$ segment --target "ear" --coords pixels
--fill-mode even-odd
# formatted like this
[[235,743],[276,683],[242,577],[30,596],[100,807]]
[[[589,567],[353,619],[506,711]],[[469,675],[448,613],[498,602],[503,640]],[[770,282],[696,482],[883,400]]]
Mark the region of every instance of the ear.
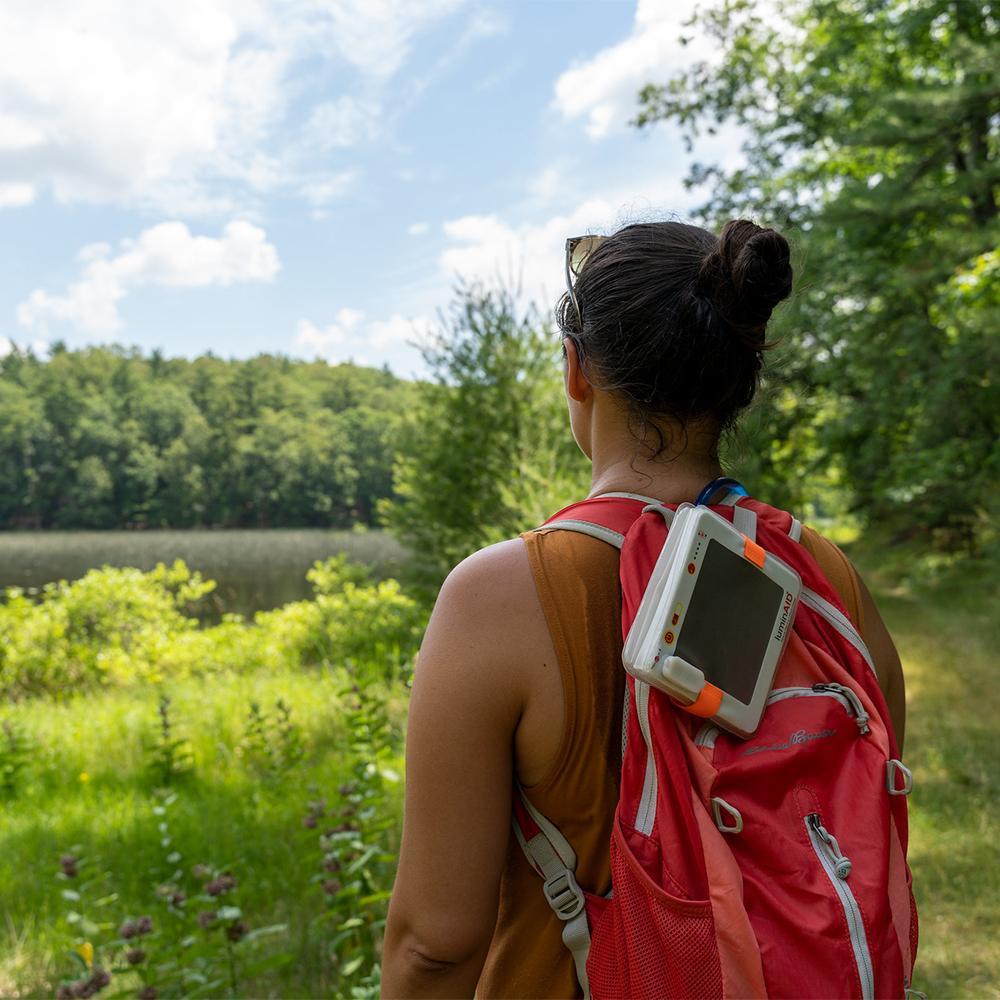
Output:
[[565,381],[567,394],[576,402],[584,402],[592,394],[593,390],[580,364],[580,359],[575,341],[569,337],[564,337],[562,341],[565,361]]

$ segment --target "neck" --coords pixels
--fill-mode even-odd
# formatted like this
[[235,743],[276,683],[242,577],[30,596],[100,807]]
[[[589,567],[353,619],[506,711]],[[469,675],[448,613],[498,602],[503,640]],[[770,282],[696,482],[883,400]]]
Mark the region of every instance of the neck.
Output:
[[592,487],[588,496],[611,492],[629,492],[641,494],[668,503],[693,502],[703,487],[712,480],[725,474],[717,455],[717,432],[690,427],[685,446],[679,454],[673,443],[678,437],[676,432],[665,438],[667,446],[657,459],[646,458],[647,453],[636,447],[636,441],[626,429],[604,425],[606,429],[596,427],[592,443]]

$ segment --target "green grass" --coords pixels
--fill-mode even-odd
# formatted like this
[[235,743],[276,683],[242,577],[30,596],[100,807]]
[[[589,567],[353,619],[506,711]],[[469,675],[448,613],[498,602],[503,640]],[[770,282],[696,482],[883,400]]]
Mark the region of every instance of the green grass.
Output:
[[[26,702],[3,714],[16,718],[37,744],[24,788],[12,802],[0,802],[0,997],[52,996],[61,976],[73,973],[65,953],[75,934],[65,915],[74,905],[61,898],[61,890],[76,883],[57,880],[60,856],[70,851],[83,859],[80,878],[106,872],[85,898],[116,894],[104,907],[83,909],[84,916],[115,931],[125,917],[150,913],[156,923],[165,906],[154,891],[177,867],[189,872],[199,862],[231,869],[238,880],[238,901],[251,928],[284,923],[288,931],[263,943],[293,953],[291,963],[259,980],[241,984],[242,995],[330,996],[333,983],[324,934],[310,931],[310,922],[325,910],[324,892],[314,881],[323,857],[316,830],[302,825],[308,802],[321,797],[336,807],[339,787],[349,776],[348,738],[337,693],[344,675],[319,670],[250,675],[225,674],[168,685],[175,736],[189,739],[194,769],[176,785],[179,794],[164,816],[153,815],[155,781],[147,771],[143,745],[158,730],[157,691],[137,689],[100,692],[57,705],[46,699]],[[269,713],[279,697],[289,704],[301,731],[307,756],[281,779],[267,779],[238,753],[251,700]],[[160,822],[168,822],[169,845],[161,845]],[[391,699],[397,720],[401,714],[400,697]],[[166,862],[171,850],[181,853],[180,861]]]
[[[139,688],[102,691],[58,704],[43,698],[5,709],[0,716],[16,717],[37,743],[23,791],[0,807],[0,997],[51,996],[61,976],[70,971],[64,950],[74,940],[57,875],[59,855],[77,849],[92,872],[108,872],[105,889],[118,895],[94,918],[118,923],[124,916],[163,912],[154,889],[168,870],[166,852],[179,850],[185,869],[199,862],[231,867],[239,880],[239,900],[252,927],[287,923],[287,931],[266,944],[293,953],[291,963],[243,986],[244,996],[331,996],[336,981],[326,953],[330,941],[311,924],[326,904],[314,880],[321,856],[315,831],[302,826],[307,802],[323,795],[334,805],[348,766],[348,739],[337,695],[338,675],[328,670],[286,671],[242,675],[226,673],[168,684],[177,735],[189,738],[195,767],[168,815],[171,844],[163,848],[141,741],[156,731],[157,691]],[[911,800],[910,858],[922,926],[914,985],[934,997],[1000,997],[1000,869],[996,842],[1000,827],[1000,750],[995,736],[1000,715],[1000,689],[995,680],[1000,627],[989,601],[998,591],[996,566],[916,565],[911,552],[880,548],[869,542],[852,554],[869,582],[904,660],[908,709],[905,757],[916,778]],[[308,755],[281,781],[263,779],[237,752],[252,699],[269,712],[279,696],[291,705]],[[405,713],[402,688],[393,688],[391,709],[397,724]],[[399,785],[389,808],[399,818]]]
[[907,690],[906,761],[914,773],[914,789],[910,799],[910,859],[920,919],[920,941],[913,985],[934,997],[1000,997],[1000,749],[997,736],[1000,719],[1000,686],[997,675],[1000,623],[995,598],[1000,589],[1000,574],[995,564],[918,566],[912,549],[876,557],[871,547],[862,552],[852,552],[869,584],[902,657]]

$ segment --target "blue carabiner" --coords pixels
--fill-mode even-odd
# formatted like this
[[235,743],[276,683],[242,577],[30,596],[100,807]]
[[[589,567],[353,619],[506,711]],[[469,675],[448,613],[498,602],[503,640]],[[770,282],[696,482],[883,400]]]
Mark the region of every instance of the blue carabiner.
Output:
[[697,506],[707,504],[708,500],[720,489],[727,486],[730,491],[743,496],[749,496],[748,492],[740,482],[731,477],[718,477],[710,482],[700,491],[694,505]]

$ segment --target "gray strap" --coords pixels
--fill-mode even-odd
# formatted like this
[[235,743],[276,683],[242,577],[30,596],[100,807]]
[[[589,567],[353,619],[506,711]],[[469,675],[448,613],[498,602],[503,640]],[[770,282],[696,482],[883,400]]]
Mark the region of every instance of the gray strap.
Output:
[[756,531],[757,517],[754,511],[734,503],[733,508],[733,521],[734,527],[752,541],[756,541]]
[[581,520],[569,519],[563,519],[552,523],[540,526],[531,530],[540,531],[563,529],[577,531],[599,539],[608,543],[621,550],[625,536],[618,532],[606,527]]

